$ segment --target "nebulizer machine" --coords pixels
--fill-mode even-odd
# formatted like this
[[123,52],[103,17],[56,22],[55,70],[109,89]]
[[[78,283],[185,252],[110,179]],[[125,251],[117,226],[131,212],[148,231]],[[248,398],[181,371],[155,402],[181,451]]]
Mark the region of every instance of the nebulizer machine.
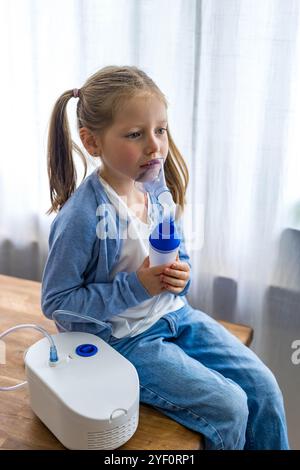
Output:
[[[79,319],[106,327],[107,323],[86,315],[64,310],[56,310],[52,315],[59,333],[50,335],[43,327],[35,324],[22,324],[12,327],[0,334],[0,340],[14,331],[25,328],[33,328],[46,336],[30,346],[24,355],[26,381],[10,387],[0,387],[0,391],[9,392],[26,385],[28,386],[30,404],[33,411],[67,449],[83,449],[108,450],[118,448],[130,439],[137,429],[139,413],[139,379],[135,366],[105,341],[97,335],[78,331],[68,331],[60,319],[62,316]],[[175,229],[175,205],[165,180],[164,171],[164,158],[159,158],[144,166],[136,179],[135,184],[138,189],[152,194],[163,209],[161,219],[149,237],[149,248],[150,266],[172,262],[176,259],[180,241]],[[133,331],[128,336],[132,336]]]

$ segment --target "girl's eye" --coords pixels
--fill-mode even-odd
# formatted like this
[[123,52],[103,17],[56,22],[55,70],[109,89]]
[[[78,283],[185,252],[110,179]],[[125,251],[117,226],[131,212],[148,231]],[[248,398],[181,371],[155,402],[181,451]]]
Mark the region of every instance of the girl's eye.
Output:
[[[159,130],[167,131],[166,130],[168,129],[166,128],[161,128]],[[165,133],[163,131],[163,133],[161,135]]]
[[[140,133],[139,132],[135,132],[125,137],[130,138],[132,137],[135,138],[136,135]],[[129,139],[132,140],[134,139]]]
[[[133,136],[137,136],[135,135],[140,134],[140,132],[135,132],[126,136],[128,138],[134,137],[131,139],[129,140],[135,140],[135,137]],[[159,130],[167,131],[166,130],[168,129],[164,128],[160,128]],[[165,133],[163,132],[159,135],[163,135]]]

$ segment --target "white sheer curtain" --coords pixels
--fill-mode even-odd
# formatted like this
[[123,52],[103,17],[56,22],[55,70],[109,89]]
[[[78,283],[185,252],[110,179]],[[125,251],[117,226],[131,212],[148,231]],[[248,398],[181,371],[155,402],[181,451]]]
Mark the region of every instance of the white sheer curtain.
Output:
[[194,213],[194,232],[200,233],[203,240],[202,249],[193,252],[193,263],[196,280],[192,285],[190,300],[193,305],[219,318],[251,324],[255,331],[254,349],[274,371],[285,396],[291,444],[300,449],[300,366],[292,363],[292,341],[300,339],[300,226],[296,211],[297,203],[300,199],[299,115],[300,111],[300,5],[297,0],[243,1],[204,1],[198,4],[200,12],[195,26],[200,35],[195,45],[198,49],[194,63],[193,130],[190,140],[192,144],[188,151],[192,173],[189,201],[198,202],[204,209],[202,226]]
[[[300,338],[300,224],[299,209],[300,145],[298,127],[300,111],[300,5],[297,0],[132,0],[0,0],[0,45],[2,64],[0,79],[1,105],[0,121],[1,145],[0,190],[0,273],[40,280],[47,252],[47,239],[51,218],[44,215],[50,204],[46,168],[46,141],[50,112],[57,97],[67,89],[81,86],[89,75],[107,64],[134,64],[145,70],[160,86],[170,102],[169,121],[173,137],[186,159],[191,175],[186,216],[186,234],[193,266],[193,281],[189,298],[192,305],[216,317],[251,324],[255,330],[254,349],[275,372],[285,396],[291,443],[294,448],[300,448],[299,420],[300,367],[291,362],[291,342]],[[70,100],[68,112],[74,141],[80,143],[75,128],[75,107],[78,100]]]

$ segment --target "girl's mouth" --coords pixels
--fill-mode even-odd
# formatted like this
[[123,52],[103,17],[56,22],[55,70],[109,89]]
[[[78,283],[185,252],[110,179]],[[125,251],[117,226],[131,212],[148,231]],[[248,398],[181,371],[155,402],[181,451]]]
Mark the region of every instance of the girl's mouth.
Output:
[[145,164],[140,166],[142,168],[148,168],[154,166],[152,165],[160,164],[160,159],[154,159]]

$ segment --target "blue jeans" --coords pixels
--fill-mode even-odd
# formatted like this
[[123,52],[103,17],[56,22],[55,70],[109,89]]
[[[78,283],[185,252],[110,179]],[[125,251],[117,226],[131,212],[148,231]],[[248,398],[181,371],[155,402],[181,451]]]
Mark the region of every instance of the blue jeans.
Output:
[[108,343],[131,362],[137,370],[140,382],[140,401],[150,405],[188,428],[205,435],[205,449],[289,449],[282,393],[273,374],[254,352],[244,345],[233,335],[215,320],[203,312],[187,304],[178,310],[166,314],[147,330],[131,338],[116,338],[111,336]]

